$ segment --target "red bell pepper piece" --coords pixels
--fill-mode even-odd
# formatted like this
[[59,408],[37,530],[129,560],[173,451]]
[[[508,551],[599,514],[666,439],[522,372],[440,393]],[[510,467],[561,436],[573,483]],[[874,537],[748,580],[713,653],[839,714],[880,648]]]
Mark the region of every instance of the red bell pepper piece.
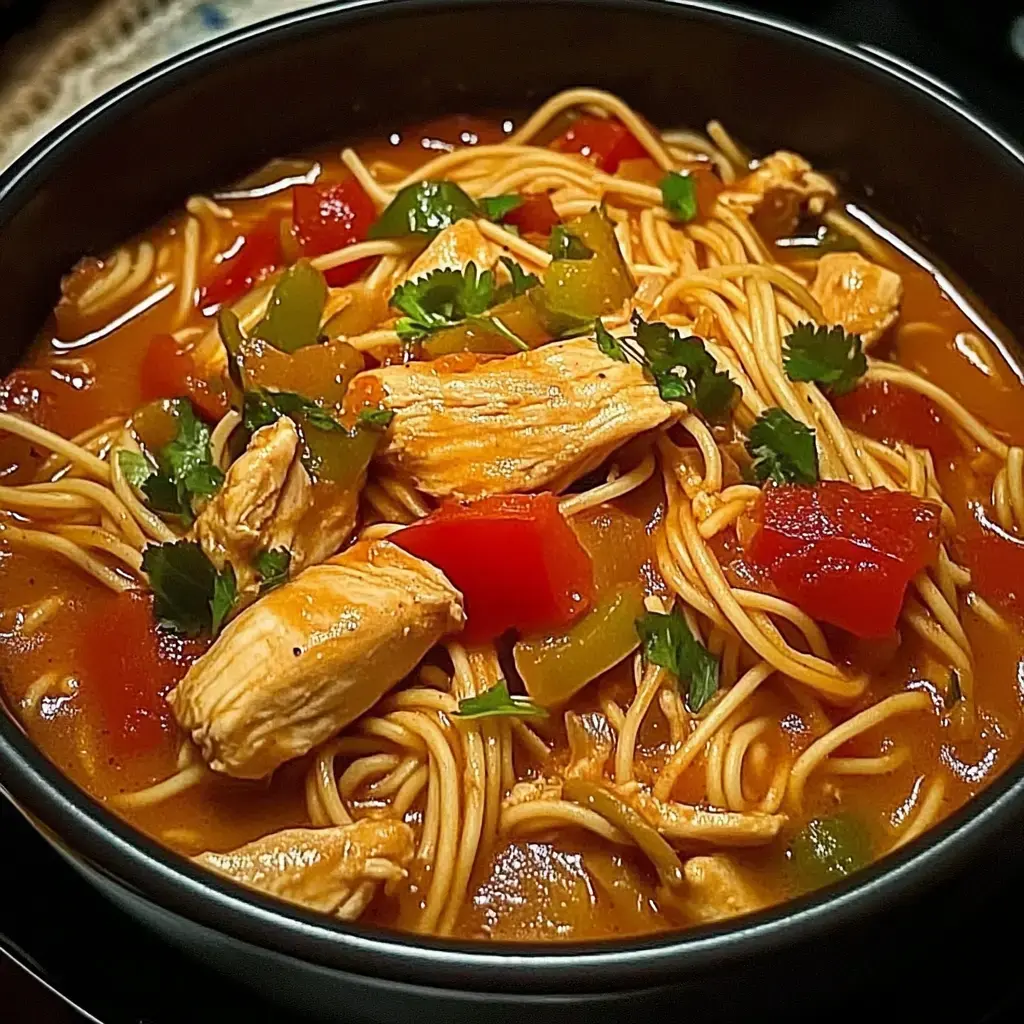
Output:
[[[303,255],[313,257],[338,250],[350,245],[366,240],[369,229],[376,218],[376,210],[371,199],[354,177],[349,176],[339,181],[293,187],[293,219],[296,240]],[[325,277],[330,287],[341,287],[355,280],[372,264],[373,258],[369,257],[325,271]]]
[[592,160],[600,170],[614,174],[623,160],[638,159],[647,156],[646,150],[620,121],[584,115],[573,122],[567,131],[554,143],[554,147],[562,152],[578,153]]
[[907,586],[913,577],[936,557],[939,543],[939,507],[904,493],[878,489],[864,491],[846,483],[830,481],[810,487],[787,485],[766,487],[755,516],[760,521],[745,557],[764,570],[779,593],[819,621],[831,623],[861,637],[885,637],[895,629]]
[[903,441],[916,447],[928,448],[936,458],[948,457],[959,451],[961,447],[953,430],[943,419],[939,407],[927,397],[916,391],[885,381],[865,381],[847,394],[835,397],[834,407],[843,421],[868,437],[888,443]]
[[238,249],[229,257],[218,264],[209,278],[201,285],[198,306],[203,309],[231,304],[264,279],[282,263],[282,258],[279,217],[269,217],[251,229]]
[[1020,619],[1024,619],[1024,541],[1007,533],[988,520],[980,506],[974,506],[975,521],[968,524],[963,537],[957,539],[957,552],[971,573],[971,583],[981,596]]
[[146,754],[159,746],[174,730],[172,714],[163,696],[185,675],[191,662],[205,650],[207,642],[181,639],[158,629],[153,617],[151,596],[136,592],[105,596],[89,606],[83,623],[79,670],[82,697],[97,708],[115,757],[127,758]]
[[204,417],[214,421],[220,419],[228,410],[229,406],[226,389],[220,382],[211,383],[198,374],[191,354],[181,348],[172,335],[160,334],[152,338],[143,359],[140,369],[140,389],[143,400],[188,397]]
[[521,205],[504,216],[504,223],[515,227],[523,234],[549,235],[552,229],[560,220],[548,195],[541,194],[527,197]]
[[464,595],[468,622],[462,638],[472,644],[490,640],[513,628],[528,634],[565,627],[589,608],[593,597],[593,573],[590,558],[559,510],[556,497],[548,492],[543,494],[495,496],[470,503],[446,502],[437,512],[392,536],[393,543],[439,568]]

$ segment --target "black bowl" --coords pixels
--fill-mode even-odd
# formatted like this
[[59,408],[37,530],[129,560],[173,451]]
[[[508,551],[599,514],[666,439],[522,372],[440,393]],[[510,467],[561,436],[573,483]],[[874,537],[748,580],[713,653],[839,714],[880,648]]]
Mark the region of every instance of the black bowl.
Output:
[[[766,18],[708,4],[638,0],[511,0],[504,2],[371,2],[330,4],[244,30],[176,58],[114,90],[54,130],[0,179],[0,287],[5,363],[13,363],[56,299],[58,278],[82,253],[103,251],[151,222],[192,193],[232,179],[266,159],[330,139],[365,135],[451,111],[522,110],[564,87],[586,84],[612,89],[659,125],[699,124],[718,116],[755,152],[794,148],[825,169],[842,169],[851,192],[949,261],[1010,330],[1024,335],[1024,202],[1024,155],[944,91],[910,71]],[[120,906],[172,941],[280,1001],[335,1019],[392,1019],[416,1011],[511,1020],[525,1009],[545,1021],[679,1009],[713,1019],[796,1010],[820,992],[851,993],[906,965],[906,948],[935,953],[964,970],[964,944],[950,935],[949,920],[997,882],[1024,834],[1024,765],[1015,765],[971,804],[910,847],[826,891],[731,923],[648,940],[569,946],[507,946],[423,939],[328,920],[218,880],[131,829],[75,787],[36,750],[9,715],[0,715],[0,777],[5,791],[78,870]]]

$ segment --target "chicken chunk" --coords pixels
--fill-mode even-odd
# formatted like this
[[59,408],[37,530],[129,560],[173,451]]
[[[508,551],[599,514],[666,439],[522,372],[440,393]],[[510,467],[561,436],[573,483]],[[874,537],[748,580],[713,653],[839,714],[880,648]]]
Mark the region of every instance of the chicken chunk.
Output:
[[685,863],[684,874],[688,885],[684,905],[695,923],[706,923],[761,909],[764,903],[742,877],[737,867],[726,854],[692,857]]
[[773,192],[789,192],[806,205],[809,211],[816,214],[822,211],[827,201],[837,195],[835,185],[827,178],[814,170],[808,162],[798,155],[787,151],[778,151],[760,160],[754,170],[731,185],[719,195],[719,201],[750,216],[760,205],[766,195]]
[[816,276],[810,290],[821,306],[827,323],[841,326],[848,332],[860,335],[865,347],[877,340],[897,319],[903,290],[901,278],[897,273],[874,263],[857,253],[843,252],[826,254],[819,261]]
[[638,434],[664,424],[674,413],[637,364],[614,361],[601,353],[593,340],[584,338],[555,343],[509,357],[453,366],[439,365],[444,361],[412,363],[367,371],[363,376],[375,378],[383,391],[383,405],[395,413],[380,457],[408,475],[419,489],[438,497],[470,498],[548,488],[558,490],[598,466],[614,450]]
[[442,230],[412,264],[403,280],[413,280],[439,269],[455,269],[462,270],[472,261],[480,272],[492,268],[498,260],[498,249],[486,240],[473,220],[463,219]]
[[199,658],[167,698],[181,727],[189,732],[212,768],[238,778],[266,777],[283,762],[302,755],[360,716],[412,669],[443,635],[460,630],[464,622],[462,596],[439,570],[386,541],[358,544],[323,564],[314,566],[243,611],[231,622],[206,654]]
[[774,840],[787,820],[785,815],[756,812],[741,812],[717,811],[670,801],[661,801],[645,790],[638,788],[622,796],[643,818],[669,840],[707,842],[723,846],[749,846],[762,845]]
[[410,827],[401,821],[364,819],[348,825],[319,829],[299,828],[286,830],[266,836],[227,853],[208,852],[193,858],[197,863],[244,885],[324,913],[334,913],[357,884],[366,881],[387,881],[403,877],[413,854],[414,838]]
[[239,593],[252,595],[259,589],[254,561],[261,552],[283,547],[291,552],[290,571],[294,574],[336,552],[348,538],[355,526],[359,486],[342,493],[322,494],[314,501],[314,486],[300,459],[300,444],[297,429],[289,418],[285,417],[255,432],[245,452],[231,466],[220,490],[198,517],[192,533],[219,571],[229,562],[235,571]]

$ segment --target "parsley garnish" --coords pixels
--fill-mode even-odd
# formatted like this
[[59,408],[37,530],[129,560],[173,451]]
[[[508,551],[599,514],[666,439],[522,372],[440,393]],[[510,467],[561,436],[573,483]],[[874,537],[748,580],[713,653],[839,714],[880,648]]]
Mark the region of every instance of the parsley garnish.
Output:
[[219,573],[199,544],[188,540],[150,546],[144,550],[142,568],[147,575],[154,595],[154,613],[162,626],[185,636],[215,635],[236,604],[237,594],[234,570],[229,564]]
[[710,420],[723,419],[739,398],[739,388],[724,371],[719,371],[713,358],[707,351],[701,339],[685,336],[661,322],[645,323],[638,313],[633,315],[635,336],[616,340],[602,327],[595,326],[596,340],[602,351],[616,360],[626,356],[641,364],[652,376],[664,401],[681,401]]
[[784,339],[783,361],[787,375],[793,381],[816,381],[837,396],[852,390],[867,370],[867,361],[862,349],[861,337],[848,333],[840,326],[817,326],[811,323],[798,323],[791,334]]
[[547,717],[547,711],[525,697],[510,695],[505,680],[500,680],[495,685],[477,696],[460,700],[459,710],[453,714],[458,718],[469,719],[492,717]]
[[125,449],[120,449],[117,454],[120,470],[131,487],[141,491],[144,484],[148,478],[156,473],[156,467],[140,453]]
[[590,260],[596,253],[586,245],[578,236],[571,234],[563,224],[553,226],[548,245],[548,251],[555,260]]
[[276,548],[260,552],[255,559],[253,565],[257,572],[260,582],[259,593],[264,594],[280,586],[287,581],[291,562],[291,552],[285,548]]
[[698,209],[695,181],[691,175],[670,171],[660,182],[663,206],[678,220],[686,223],[697,217]]
[[459,220],[478,216],[481,212],[474,200],[455,183],[448,181],[433,181],[427,180],[410,185],[400,190],[369,230],[369,237],[374,239],[400,237],[412,234],[423,235],[430,238]]
[[814,431],[777,406],[765,411],[755,422],[749,431],[746,447],[753,460],[752,469],[755,479],[761,482],[769,479],[776,483],[814,484],[819,480],[818,461]]
[[492,197],[484,197],[478,200],[478,207],[488,219],[498,222],[502,221],[507,214],[520,207],[525,201],[523,197],[515,194],[508,194]]
[[345,427],[315,402],[299,394],[285,391],[273,391],[257,388],[244,393],[243,422],[246,431],[250,436],[262,427],[273,424],[282,416],[293,418],[299,417],[310,426],[327,431],[344,431]]
[[[193,521],[196,499],[213,497],[224,481],[224,473],[212,463],[209,427],[195,415],[191,402],[186,399],[176,399],[171,404],[177,424],[177,436],[157,454],[157,469],[146,476],[139,485],[150,507],[156,511],[181,517],[188,525]],[[127,463],[138,479],[142,467],[130,458]]]
[[358,423],[366,426],[380,429],[384,429],[390,424],[393,419],[395,414],[393,410],[386,409],[382,407],[376,408],[365,408],[360,411],[358,417]]
[[686,621],[677,608],[668,614],[649,612],[636,621],[636,630],[642,644],[646,661],[663,667],[676,676],[678,682],[688,681],[687,705],[691,711],[698,712],[718,690],[719,662],[692,633]]

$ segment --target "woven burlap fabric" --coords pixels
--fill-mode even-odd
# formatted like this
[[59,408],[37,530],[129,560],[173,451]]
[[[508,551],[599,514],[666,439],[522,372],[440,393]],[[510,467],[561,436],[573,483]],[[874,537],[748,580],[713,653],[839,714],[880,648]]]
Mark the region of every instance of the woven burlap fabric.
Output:
[[34,49],[20,55],[18,62],[21,71],[0,93],[0,167],[6,166],[44,133],[97,96],[140,71],[187,48],[226,31],[297,8],[312,6],[317,0],[225,0],[211,3],[198,0],[105,0],[95,5],[81,4],[82,17],[71,17],[61,31],[37,42]]

